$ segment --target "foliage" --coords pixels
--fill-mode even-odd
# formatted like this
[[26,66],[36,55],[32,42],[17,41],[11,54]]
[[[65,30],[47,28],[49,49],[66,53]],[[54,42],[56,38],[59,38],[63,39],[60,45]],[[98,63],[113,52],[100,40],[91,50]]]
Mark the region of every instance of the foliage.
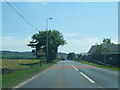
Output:
[[19,59],[21,60],[17,59],[15,60],[11,60],[7,59],[9,60],[5,59],[1,59],[3,60],[0,60],[2,63],[2,67],[5,68],[19,69],[22,69],[29,68],[29,66],[21,65],[19,64],[24,64],[35,63],[39,63],[41,61],[39,60],[34,60],[36,59],[30,60],[25,60]]
[[70,52],[67,57],[68,60],[75,60],[76,58],[76,54],[74,52]]
[[109,54],[109,50],[106,46],[106,45],[110,45],[114,43],[111,43],[111,39],[105,38],[104,38],[102,43],[101,44],[97,44],[95,45],[96,49],[94,52],[93,54],[92,52],[92,58],[94,59],[105,63],[104,60],[107,54],[108,55]]
[[0,54],[0,58],[5,59],[34,59],[34,55],[30,52],[22,52],[8,51],[0,51],[1,55]]
[[120,64],[118,64],[119,62],[118,58],[119,60],[118,56],[119,58],[120,54],[114,54],[110,53],[109,46],[109,45],[113,45],[115,43],[111,43],[111,39],[105,38],[104,38],[102,43],[100,44],[98,44],[94,45],[92,51],[93,49],[92,53],[87,53],[89,54],[84,57],[83,58],[83,55],[81,59],[94,63],[102,65],[110,66],[108,65],[116,66],[120,67]]
[[57,58],[60,59],[67,59],[67,55],[68,54],[59,52],[57,55]]
[[79,61],[82,57],[82,54],[77,54],[77,58]]
[[102,45],[108,45],[113,44],[115,43],[111,43],[111,39],[105,38],[104,37]]
[[2,87],[5,88],[12,88],[16,85],[24,81],[25,81],[30,78],[39,73],[53,65],[55,63],[51,63],[47,64],[43,64],[42,66],[36,66],[32,68],[29,69],[17,70],[9,74],[6,74],[2,75]]
[[78,62],[91,65],[94,66],[102,68],[110,69],[111,70],[120,71],[120,68],[115,67],[111,66],[108,67],[108,66],[99,65],[94,63],[89,62],[81,60],[82,61],[76,61]]
[[40,32],[33,35],[32,36],[32,41],[29,41],[31,42],[27,45],[33,48],[35,49],[32,51],[38,58],[39,58],[37,54],[37,52],[41,50],[44,51],[46,56],[47,56],[47,45],[46,41],[48,37],[48,58],[47,63],[50,62],[52,62],[52,60],[55,60],[57,55],[58,48],[61,44],[62,45],[66,44],[66,42],[63,37],[63,36],[59,31],[55,30],[49,30],[45,31],[38,31]]

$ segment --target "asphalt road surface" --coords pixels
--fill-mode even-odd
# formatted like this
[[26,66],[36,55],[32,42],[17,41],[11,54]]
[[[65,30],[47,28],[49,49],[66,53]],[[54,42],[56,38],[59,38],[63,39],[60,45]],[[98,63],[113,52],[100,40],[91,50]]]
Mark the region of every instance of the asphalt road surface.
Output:
[[106,69],[99,68],[85,64],[79,63],[74,61],[70,61],[66,60],[67,61],[61,61],[51,67],[42,73],[36,76],[31,79],[30,79],[16,87],[17,88],[118,88],[118,73],[119,72]]

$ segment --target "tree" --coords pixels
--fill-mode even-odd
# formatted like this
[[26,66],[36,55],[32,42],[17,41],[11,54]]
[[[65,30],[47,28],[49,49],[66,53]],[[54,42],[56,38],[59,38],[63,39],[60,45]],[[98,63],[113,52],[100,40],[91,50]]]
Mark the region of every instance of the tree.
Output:
[[47,55],[47,46],[46,48],[47,44],[46,46],[47,34],[48,36],[48,58],[47,63],[52,62],[52,60],[55,60],[57,55],[58,48],[61,44],[62,45],[66,44],[66,42],[63,37],[63,36],[59,31],[55,30],[49,30],[45,31],[38,31],[40,32],[33,35],[32,36],[32,41],[29,41],[31,42],[27,45],[33,48],[35,49],[32,51],[36,56],[37,54],[36,53],[41,50],[42,50],[46,53],[44,54]]
[[82,57],[82,54],[77,54],[77,58],[79,61]]
[[115,43],[111,43],[111,39],[105,38],[104,38],[101,44],[97,44],[95,45],[96,49],[94,52],[93,54],[92,52],[92,59],[94,59],[101,62],[105,63],[105,60],[108,54],[109,54],[109,50],[107,46]]
[[75,60],[76,58],[76,54],[73,52],[72,52],[68,54],[67,59],[70,60]]
[[103,38],[103,42],[102,45],[108,45],[113,44],[115,43],[111,43],[111,39],[107,38]]

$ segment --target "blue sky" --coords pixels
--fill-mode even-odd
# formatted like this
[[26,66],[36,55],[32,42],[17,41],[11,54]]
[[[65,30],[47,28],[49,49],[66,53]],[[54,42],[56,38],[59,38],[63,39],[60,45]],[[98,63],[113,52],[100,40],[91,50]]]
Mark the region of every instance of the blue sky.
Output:
[[[46,26],[46,18],[52,17],[53,19],[49,21],[48,29],[54,29],[58,30],[63,34],[64,38],[67,42],[67,44],[61,47],[60,45],[59,49],[59,52],[67,52],[65,53],[72,52],[80,53],[83,52],[87,52],[90,48],[90,47],[96,43],[101,43],[103,38],[111,38],[113,43],[117,43],[118,37],[118,3],[116,2],[10,2],[11,5],[39,30],[45,30]],[[2,48],[3,50],[24,51],[31,51],[31,48],[26,45],[30,40],[30,36],[38,32],[37,30],[32,27],[21,18],[6,2],[2,3],[2,35],[3,44],[2,42],[3,47]]]

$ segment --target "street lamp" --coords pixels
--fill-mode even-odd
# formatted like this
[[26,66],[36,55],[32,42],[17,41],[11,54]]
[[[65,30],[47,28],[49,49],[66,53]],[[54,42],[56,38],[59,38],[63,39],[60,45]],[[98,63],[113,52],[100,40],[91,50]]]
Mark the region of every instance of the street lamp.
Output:
[[[48,63],[48,50],[49,52],[48,45],[48,33],[47,31],[46,38],[46,48],[47,52],[46,59],[46,63]],[[53,18],[47,18],[46,21],[46,32],[48,29],[48,20]]]
[[46,21],[46,30],[48,30],[48,20],[53,18],[47,18]]

